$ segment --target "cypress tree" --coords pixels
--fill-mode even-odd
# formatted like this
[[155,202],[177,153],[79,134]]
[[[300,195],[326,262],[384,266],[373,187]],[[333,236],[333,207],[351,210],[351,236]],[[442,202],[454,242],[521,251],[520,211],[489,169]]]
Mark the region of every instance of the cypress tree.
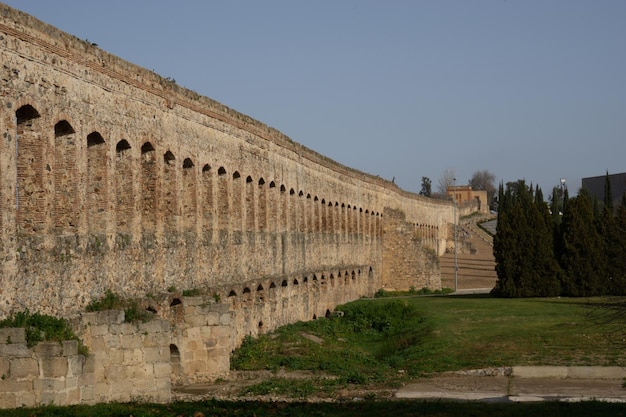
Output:
[[501,184],[499,193],[501,204],[499,210],[497,232],[494,238],[494,255],[496,259],[497,283],[492,293],[497,296],[514,297],[547,296],[558,295],[560,291],[558,275],[558,265],[554,258],[552,221],[541,191],[538,186],[533,196],[532,188],[527,187],[522,179],[517,182],[508,184],[505,193]]
[[607,293],[607,281],[603,271],[604,267],[599,267],[598,262],[603,256],[603,242],[594,222],[593,210],[591,199],[587,190],[581,189],[577,197],[568,200],[561,225],[561,234],[562,244],[560,261],[563,272],[562,285],[565,295],[574,296],[589,296]]

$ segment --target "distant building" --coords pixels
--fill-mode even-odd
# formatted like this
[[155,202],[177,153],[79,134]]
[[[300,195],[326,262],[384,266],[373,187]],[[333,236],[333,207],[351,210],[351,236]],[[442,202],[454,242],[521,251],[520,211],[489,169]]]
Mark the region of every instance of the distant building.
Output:
[[[606,175],[601,176],[582,178],[582,187],[588,190],[592,196],[594,196],[601,202],[603,202],[605,198],[605,185]],[[621,204],[622,197],[626,190],[626,173],[608,175],[611,186],[611,190],[613,198],[613,205],[616,207]]]
[[472,190],[471,185],[465,185],[461,186],[449,186],[446,193],[449,197],[456,200],[459,207],[461,207],[472,204],[476,204],[476,211],[488,213],[489,207],[487,197],[487,191]]

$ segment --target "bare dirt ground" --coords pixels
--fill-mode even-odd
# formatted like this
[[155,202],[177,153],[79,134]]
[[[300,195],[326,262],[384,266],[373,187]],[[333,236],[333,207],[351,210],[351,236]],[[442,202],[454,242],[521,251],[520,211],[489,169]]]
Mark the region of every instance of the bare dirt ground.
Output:
[[316,394],[305,397],[292,398],[279,395],[242,395],[246,387],[272,377],[300,379],[314,377],[307,372],[281,373],[275,374],[268,372],[234,372],[229,378],[209,384],[198,384],[175,388],[173,400],[195,401],[213,399],[236,401],[283,401],[336,402],[357,401],[365,399],[390,400],[401,399],[506,402],[552,401],[577,401],[594,400],[614,402],[626,402],[626,390],[623,379],[613,378],[547,378],[517,377],[510,374],[510,367],[442,374],[428,378],[418,379],[400,388],[376,387],[365,388],[357,386],[351,386],[330,394]]

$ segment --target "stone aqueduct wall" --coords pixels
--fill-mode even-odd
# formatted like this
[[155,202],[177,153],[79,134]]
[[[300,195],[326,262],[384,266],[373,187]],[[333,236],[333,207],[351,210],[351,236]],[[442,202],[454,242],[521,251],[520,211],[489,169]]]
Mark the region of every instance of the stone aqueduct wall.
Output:
[[[453,210],[449,203],[423,198],[404,191],[387,181],[343,166],[296,143],[274,129],[101,50],[0,3],[0,94],[2,98],[0,158],[0,317],[24,309],[77,319],[88,303],[110,290],[128,297],[144,298],[148,294],[174,294],[169,301],[152,307],[160,319],[169,318],[169,355],[176,360],[178,380],[207,379],[228,370],[228,354],[247,335],[256,335],[285,324],[330,314],[335,306],[375,292],[378,288],[440,287],[437,256],[443,253]],[[179,293],[187,289],[200,289],[207,297],[201,305],[217,300],[218,315]],[[82,334],[90,340],[90,326],[81,326]],[[112,357],[93,353],[106,364]],[[150,398],[163,398],[145,391]],[[110,399],[120,398],[107,391]]]

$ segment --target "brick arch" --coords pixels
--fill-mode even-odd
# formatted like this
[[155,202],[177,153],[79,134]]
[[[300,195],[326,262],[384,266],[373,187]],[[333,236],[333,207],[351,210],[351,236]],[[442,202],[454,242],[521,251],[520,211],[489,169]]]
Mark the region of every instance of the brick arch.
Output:
[[55,150],[54,155],[54,205],[52,225],[56,233],[76,233],[79,225],[79,175],[77,163],[78,155],[78,149],[75,128],[65,119],[56,123],[54,127],[55,138],[54,145]]
[[18,229],[19,233],[30,234],[43,231],[45,227],[45,210],[44,165],[45,139],[40,112],[29,104],[25,104],[15,111],[16,129],[16,145],[17,161],[16,210]]
[[180,214],[179,208],[180,204],[178,193],[178,170],[176,164],[176,156],[169,150],[163,154],[162,163],[162,180],[163,184],[161,196],[162,207],[161,214],[163,217],[165,231],[169,233],[174,232],[178,229]]
[[244,190],[242,177],[239,171],[234,171],[232,175],[231,193],[232,205],[229,214],[232,230],[241,231],[243,223],[243,214],[245,211],[243,194]]
[[115,189],[115,200],[116,228],[118,233],[130,233],[131,229],[131,222],[135,215],[134,192],[133,193],[134,177],[134,169],[135,162],[132,156],[132,147],[126,139],[122,139],[117,142],[115,152],[115,171],[114,175]]
[[201,213],[203,240],[207,245],[211,240],[210,233],[212,233],[214,226],[213,222],[214,218],[214,211],[215,207],[214,200],[214,189],[213,172],[209,164],[204,164],[202,168],[201,175],[200,187],[202,198]]
[[218,230],[222,233],[227,233],[230,228],[230,217],[229,213],[230,207],[230,187],[229,180],[226,169],[222,166],[219,166],[217,173],[217,224]]
[[244,228],[246,231],[253,232],[257,230],[256,226],[257,218],[257,201],[255,192],[257,187],[254,187],[254,181],[251,175],[247,175],[245,183],[244,199],[245,211],[245,226]]
[[87,189],[86,208],[87,222],[90,233],[104,234],[107,228],[106,219],[108,196],[108,175],[107,162],[108,158],[107,145],[105,140],[99,132],[95,131],[86,136],[87,152],[87,170],[86,177]]
[[147,141],[142,144],[141,149],[141,224],[144,232],[152,233],[156,230],[159,195],[158,182],[159,184],[159,175],[157,163],[156,150],[151,142]]
[[268,194],[266,185],[265,181],[262,176],[258,181],[258,203],[257,220],[258,230],[262,232],[266,231],[268,228]]
[[182,218],[184,230],[195,230],[197,217],[198,188],[197,171],[194,163],[191,158],[185,158],[182,165],[182,182],[183,189],[182,202]]

